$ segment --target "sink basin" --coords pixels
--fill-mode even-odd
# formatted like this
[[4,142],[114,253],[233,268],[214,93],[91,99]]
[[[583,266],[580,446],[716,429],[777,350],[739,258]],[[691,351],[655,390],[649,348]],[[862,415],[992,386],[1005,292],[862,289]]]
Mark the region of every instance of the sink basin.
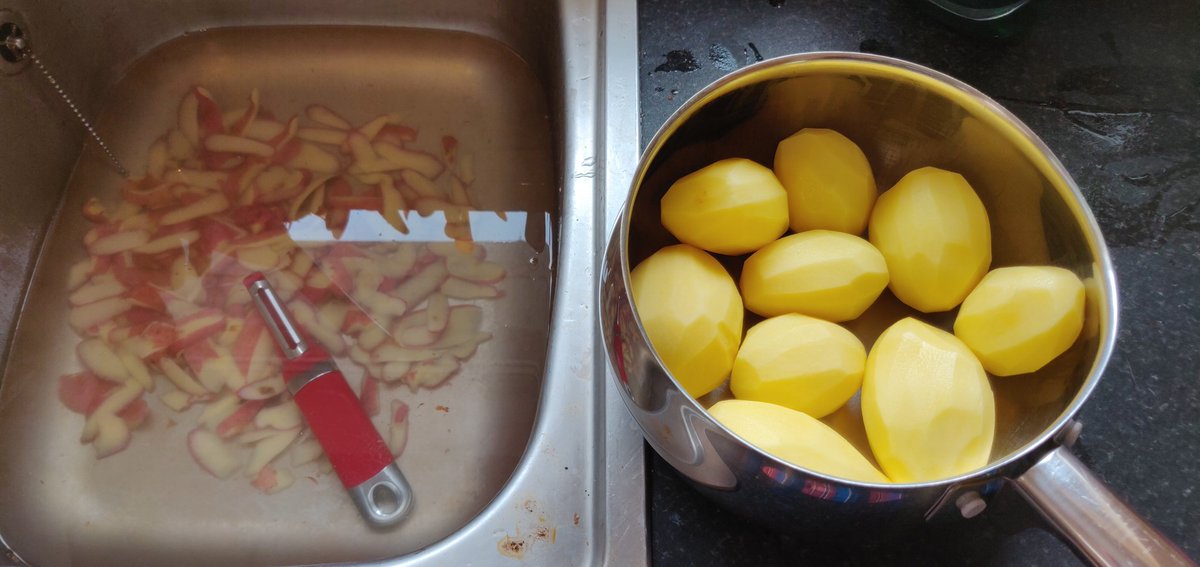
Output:
[[[21,133],[1,139],[0,190],[8,204],[0,212],[0,353],[0,565],[224,564],[281,565],[321,563],[494,564],[511,559],[558,565],[646,563],[642,440],[612,392],[594,330],[597,253],[623,199],[636,149],[634,3],[558,2],[534,6],[457,2],[380,7],[365,2],[342,5],[334,15],[305,3],[180,2],[168,17],[119,3],[59,2],[8,5],[38,54],[132,174],[147,170],[146,148],[175,123],[179,98],[197,84],[231,109],[257,88],[264,107],[281,116],[300,114],[313,102],[338,110],[354,125],[392,111],[417,128],[428,152],[450,134],[475,158],[477,212],[471,212],[472,239],[507,270],[503,297],[485,306],[484,329],[493,335],[445,386],[393,393],[411,408],[409,442],[398,462],[413,486],[417,505],[406,522],[390,530],[372,530],[362,523],[336,477],[312,473],[279,494],[263,495],[243,479],[215,479],[196,469],[183,446],[189,418],[152,405],[152,418],[123,453],[97,460],[91,447],[77,443],[82,418],[67,411],[54,395],[59,376],[81,369],[73,354],[78,339],[67,324],[68,268],[86,254],[80,243],[89,225],[78,212],[87,198],[119,199],[122,180],[35,69],[18,63],[1,66],[0,87],[9,103],[0,109],[0,130]],[[446,241],[439,231],[411,218],[407,235],[362,219],[336,238],[297,220],[287,230],[300,247],[351,242]]]

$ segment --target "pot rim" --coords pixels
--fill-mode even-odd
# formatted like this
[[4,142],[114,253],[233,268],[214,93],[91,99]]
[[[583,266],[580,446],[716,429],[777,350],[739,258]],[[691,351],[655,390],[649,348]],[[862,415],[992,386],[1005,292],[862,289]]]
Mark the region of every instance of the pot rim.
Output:
[[1095,254],[1094,271],[1100,294],[1097,312],[1103,324],[1098,348],[1087,377],[1071,401],[1050,426],[1016,450],[982,468],[939,480],[908,483],[872,483],[837,477],[790,463],[760,449],[736,434],[712,417],[696,399],[686,395],[689,404],[723,432],[767,459],[780,465],[829,482],[875,490],[913,490],[949,487],[1001,475],[1009,468],[1050,442],[1080,410],[1097,385],[1112,354],[1117,332],[1119,310],[1115,274],[1110,255],[1097,222],[1074,179],[1045,143],[1015,115],[985,94],[958,79],[916,63],[881,55],[838,51],[819,51],[787,55],[764,60],[727,74],[706,86],[683,103],[656,132],[641,155],[616,227],[623,289],[639,335],[649,347],[655,361],[680,392],[687,392],[670,372],[649,340],[632,298],[628,248],[631,218],[636,197],[648,167],[664,144],[680,126],[706,103],[719,96],[759,82],[754,77],[769,69],[829,64],[891,74],[919,83],[966,108],[995,127],[1007,129],[1006,135],[1034,164],[1042,175],[1054,182],[1061,195],[1065,188],[1064,200],[1083,230],[1088,244]]

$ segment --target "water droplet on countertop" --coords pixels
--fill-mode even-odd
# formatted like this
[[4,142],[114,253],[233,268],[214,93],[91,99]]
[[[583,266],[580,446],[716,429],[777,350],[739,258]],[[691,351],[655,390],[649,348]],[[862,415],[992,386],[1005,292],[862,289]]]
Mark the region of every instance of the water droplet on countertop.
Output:
[[654,72],[690,72],[699,69],[700,66],[691,51],[683,50],[673,50],[665,54],[666,61],[655,68]]
[[[764,60],[763,56],[757,47],[753,42],[748,42],[748,46],[749,50],[753,52],[753,62],[760,62]],[[746,49],[742,49],[745,56],[747,63],[751,63],[751,55]]]
[[738,65],[732,52],[722,44],[710,44],[709,51],[709,58],[717,69],[728,72],[736,69]]

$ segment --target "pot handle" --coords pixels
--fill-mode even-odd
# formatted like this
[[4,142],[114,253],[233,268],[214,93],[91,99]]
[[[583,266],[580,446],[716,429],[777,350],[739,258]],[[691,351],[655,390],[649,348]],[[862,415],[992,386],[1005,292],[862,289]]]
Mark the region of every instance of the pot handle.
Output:
[[1013,480],[1020,493],[1092,564],[1102,566],[1129,565],[1164,566],[1197,566],[1184,552],[1124,503],[1067,448],[1060,446],[1045,455],[1027,471]]

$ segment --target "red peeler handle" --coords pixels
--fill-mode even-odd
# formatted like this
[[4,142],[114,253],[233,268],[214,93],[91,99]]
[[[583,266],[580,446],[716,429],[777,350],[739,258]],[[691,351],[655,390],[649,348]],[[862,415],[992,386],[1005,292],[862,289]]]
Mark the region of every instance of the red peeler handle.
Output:
[[[329,360],[319,348],[310,347],[301,357],[287,362],[284,369],[296,402],[309,426],[330,460],[334,470],[347,490],[359,485],[377,474],[394,460],[388,447],[363,409],[358,398],[350,388],[340,371],[330,364],[320,367]],[[309,380],[296,389],[293,384],[310,376]]]
[[307,340],[294,323],[262,274],[256,273],[246,278],[244,282],[284,358],[283,374],[288,387],[304,418],[363,517],[374,527],[386,527],[401,521],[411,508],[413,500],[411,488],[397,466],[388,446],[376,429],[330,355],[320,346]]

